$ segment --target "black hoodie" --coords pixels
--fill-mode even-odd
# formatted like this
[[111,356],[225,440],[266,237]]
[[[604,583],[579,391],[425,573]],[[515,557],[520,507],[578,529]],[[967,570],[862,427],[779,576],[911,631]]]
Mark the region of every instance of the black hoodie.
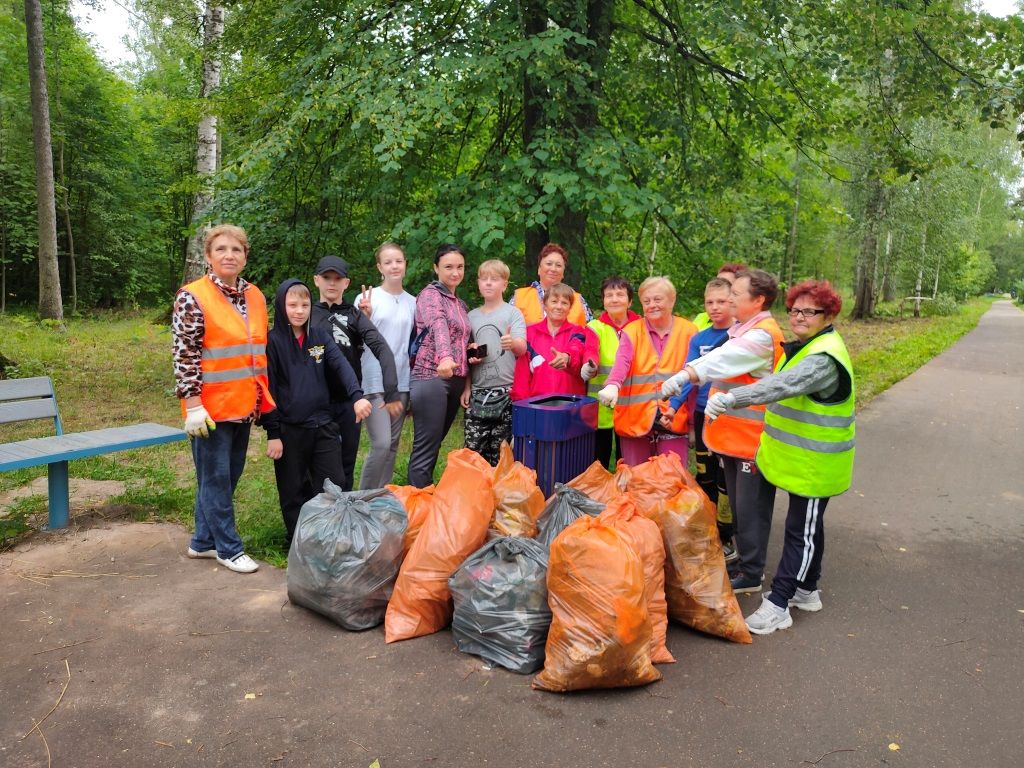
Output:
[[287,279],[281,283],[277,290],[274,303],[275,314],[274,323],[268,334],[267,354],[270,391],[277,404],[276,411],[265,415],[262,420],[270,439],[280,438],[280,423],[307,428],[317,428],[332,421],[330,378],[334,379],[353,401],[363,397],[360,383],[351,367],[328,333],[307,322],[301,347],[288,320],[285,307],[285,298],[288,290],[295,285],[306,285],[297,279]]

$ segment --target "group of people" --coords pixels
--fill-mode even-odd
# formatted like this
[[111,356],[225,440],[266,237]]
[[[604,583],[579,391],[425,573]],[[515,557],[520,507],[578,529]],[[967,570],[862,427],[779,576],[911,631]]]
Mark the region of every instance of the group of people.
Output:
[[761,592],[776,488],[790,495],[782,557],[768,593],[747,622],[751,631],[763,635],[792,625],[790,605],[810,612],[822,608],[818,587],[824,543],[823,514],[830,497],[850,487],[854,451],[854,380],[849,355],[833,324],[842,300],[826,281],[805,281],[790,288],[784,299],[795,341],[787,343],[770,310],[779,292],[771,274],[739,264],[725,264],[704,289],[705,311],[692,320],[673,314],[677,290],[667,277],[649,277],[635,290],[643,316],[632,312],[633,286],[620,276],[601,283],[602,313],[596,318],[582,295],[563,282],[569,255],[559,244],[547,244],[538,256],[538,280],[505,298],[511,271],[500,259],[486,260],[477,267],[477,286],[484,305],[471,310],[456,293],[466,274],[466,253],[454,243],[439,245],[432,260],[435,278],[414,297],[404,289],[406,255],[396,243],[385,243],[374,254],[382,284],[361,290],[356,303],[345,301],[349,266],[337,256],[324,256],[315,267],[314,292],[298,278],[283,281],[276,292],[274,324],[270,331],[263,294],[240,276],[250,250],[245,231],[222,224],[206,233],[205,250],[209,273],[178,291],[172,321],[176,382],[196,467],[195,531],[187,555],[214,559],[234,571],[251,572],[259,566],[245,554],[234,523],[232,496],[242,470],[251,425],[258,420],[266,429],[289,544],[303,503],[318,492],[326,479],[351,491],[362,422],[370,438],[359,488],[378,488],[391,481],[404,420],[411,409],[414,438],[408,466],[408,483],[421,488],[431,484],[441,445],[460,410],[465,409],[465,445],[495,465],[502,441],[512,440],[512,402],[537,395],[593,395],[600,403],[594,458],[610,467],[613,454],[633,466],[659,453],[676,453],[686,466],[693,435],[697,481],[714,502],[724,495],[718,522],[735,592]]

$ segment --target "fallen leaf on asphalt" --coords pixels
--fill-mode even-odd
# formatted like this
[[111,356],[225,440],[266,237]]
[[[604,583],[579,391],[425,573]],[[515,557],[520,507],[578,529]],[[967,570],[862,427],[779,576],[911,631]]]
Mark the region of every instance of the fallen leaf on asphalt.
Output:
[[256,694],[254,693],[246,693],[244,698],[247,700],[252,700],[256,699]]
[[898,551],[902,552],[906,552],[908,550],[904,547],[900,547],[899,546]]
[[900,745],[894,742],[893,742],[888,745],[889,750],[894,752],[900,750]]

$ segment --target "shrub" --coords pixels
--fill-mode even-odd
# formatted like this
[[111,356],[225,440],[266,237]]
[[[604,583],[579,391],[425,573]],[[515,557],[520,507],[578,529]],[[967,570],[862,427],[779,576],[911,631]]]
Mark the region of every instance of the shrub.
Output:
[[944,292],[938,294],[935,300],[929,303],[927,313],[934,316],[951,316],[959,313],[959,305],[953,295]]

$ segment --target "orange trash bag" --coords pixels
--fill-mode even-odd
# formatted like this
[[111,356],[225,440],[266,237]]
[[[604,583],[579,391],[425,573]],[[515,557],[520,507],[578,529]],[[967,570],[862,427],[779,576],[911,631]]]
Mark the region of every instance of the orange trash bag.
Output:
[[514,459],[510,445],[503,441],[500,448],[499,461],[494,470],[494,481],[493,490],[496,508],[489,528],[503,536],[536,537],[538,530],[536,522],[545,507],[545,501],[543,493],[536,483],[536,472]]
[[453,606],[447,580],[467,557],[478,549],[486,540],[488,525],[494,512],[493,469],[478,453],[462,448],[449,454],[447,466],[436,488],[427,516],[413,545],[401,566],[385,616],[385,639],[387,643],[433,633],[445,627],[451,620]]
[[534,688],[558,692],[583,689],[637,686],[661,679],[661,673],[652,666],[650,655],[651,626],[644,597],[643,564],[625,535],[599,518],[586,516],[580,518],[560,533],[551,546],[547,580],[549,604],[553,618],[546,642],[544,670],[531,682]]
[[707,495],[685,488],[671,498],[656,504],[649,515],[661,529],[666,553],[665,588],[669,618],[706,633],[741,643],[751,643],[752,639],[730,584],[713,509],[706,503]]
[[566,485],[587,495],[592,499],[606,504],[612,500],[622,495],[623,489],[617,484],[617,476],[610,472],[598,461],[594,461],[585,471],[570,481]]
[[422,489],[411,486],[400,486],[389,484],[384,487],[398,498],[406,512],[408,521],[403,544],[403,554],[407,555],[411,549],[428,514],[432,503],[435,490],[435,485],[430,485]]
[[624,533],[642,561],[645,581],[644,596],[652,626],[652,635],[650,649],[652,663],[672,663],[676,661],[666,645],[668,620],[665,590],[665,549],[659,525],[640,514],[633,500],[625,495],[607,503],[606,510],[599,516],[610,525]]
[[649,511],[658,502],[671,498],[684,488],[695,490],[707,500],[707,505],[713,514],[717,511],[695,479],[683,465],[677,454],[669,453],[651,457],[646,461],[631,468],[631,474],[625,489],[636,501],[641,513],[649,516]]

